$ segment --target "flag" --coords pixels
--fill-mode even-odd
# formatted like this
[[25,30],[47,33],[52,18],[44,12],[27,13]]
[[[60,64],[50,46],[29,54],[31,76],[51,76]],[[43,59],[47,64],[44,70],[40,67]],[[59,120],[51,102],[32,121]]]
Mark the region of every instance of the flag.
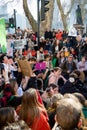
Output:
[[5,22],[4,18],[0,18],[0,42],[2,50],[2,53],[6,53],[7,44],[6,43],[6,35]]

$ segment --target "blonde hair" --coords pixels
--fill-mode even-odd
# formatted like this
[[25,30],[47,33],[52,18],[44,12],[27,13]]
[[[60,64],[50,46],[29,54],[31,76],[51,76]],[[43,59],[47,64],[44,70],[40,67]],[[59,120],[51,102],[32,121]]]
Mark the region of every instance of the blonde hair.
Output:
[[12,123],[7,123],[9,124],[1,129],[3,130],[31,130],[26,123],[22,120],[20,120],[20,121]]
[[63,130],[73,130],[75,127],[76,129],[79,122],[81,114],[81,106],[79,102],[77,102],[74,100],[70,98],[67,98],[65,99],[60,100],[60,104],[59,102],[56,113],[56,118],[58,123],[61,127]]

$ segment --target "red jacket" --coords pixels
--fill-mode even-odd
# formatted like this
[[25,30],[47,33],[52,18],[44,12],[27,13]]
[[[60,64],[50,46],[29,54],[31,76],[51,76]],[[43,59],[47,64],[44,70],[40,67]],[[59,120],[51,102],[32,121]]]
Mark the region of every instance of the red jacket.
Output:
[[[28,126],[33,130],[51,130],[49,125],[47,117],[46,117],[41,111],[40,116],[39,118],[35,118],[33,124],[30,126],[32,127]],[[29,122],[28,118],[26,122],[26,123]]]
[[61,31],[56,34],[56,39],[58,40],[62,40],[62,36],[63,32],[61,32]]
[[5,107],[7,104],[8,99],[9,100],[12,95],[11,88],[10,84],[6,84],[3,92],[3,95],[0,99],[0,107]]
[[[31,126],[29,125],[29,129],[30,128],[33,130],[51,130],[48,122],[48,116],[46,112],[44,111],[40,111],[40,117],[35,117],[32,125]],[[19,108],[16,109],[17,114],[19,114],[21,109],[21,105],[17,107]],[[30,123],[29,115],[28,114],[26,121],[25,121],[27,124],[31,124]]]

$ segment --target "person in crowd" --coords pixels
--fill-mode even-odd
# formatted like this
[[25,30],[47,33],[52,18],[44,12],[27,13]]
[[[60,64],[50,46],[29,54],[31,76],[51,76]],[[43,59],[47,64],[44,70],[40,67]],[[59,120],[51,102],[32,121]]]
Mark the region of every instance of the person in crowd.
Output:
[[38,51],[37,52],[37,61],[41,61],[44,60],[44,51],[43,47],[40,47]]
[[82,54],[82,56],[86,56],[87,58],[87,34],[84,39],[84,41],[81,48]]
[[62,44],[64,45],[62,46],[68,48],[67,40],[69,39],[65,38],[64,37],[63,42]]
[[51,55],[49,54],[47,54],[44,56],[45,60],[44,62],[46,63],[46,68],[50,69],[54,68],[52,66]]
[[27,53],[26,58],[28,59],[32,58],[31,50],[30,47],[27,49]]
[[14,123],[12,122],[18,121],[18,115],[16,113],[15,109],[12,107],[2,107],[4,108],[0,108],[0,129],[1,129],[9,123]]
[[6,54],[4,54],[0,57],[1,59],[1,63],[3,64],[5,71],[12,72],[17,70],[17,67],[14,63],[11,57],[10,59],[9,59]]
[[13,79],[10,79],[10,82],[12,95],[14,95],[18,96],[18,86],[17,81],[14,77]]
[[[77,92],[80,93],[85,96],[86,100],[87,98],[87,90],[85,86],[84,85],[84,84],[80,79],[78,75],[80,73],[76,72],[74,72],[70,74],[69,78],[65,84],[60,88],[62,89],[58,89],[61,91],[58,91],[62,94],[69,93],[73,93]],[[77,73],[78,73],[78,74],[77,75]]]
[[84,73],[78,70],[74,70],[73,73],[77,74],[79,81],[81,81],[81,84],[82,82],[84,87],[85,76]]
[[54,94],[58,94],[58,85],[51,83],[53,84],[48,85],[48,86],[41,96],[43,101],[46,108],[47,110],[51,105],[51,99]]
[[60,58],[60,53],[54,53],[52,56],[52,64],[53,68],[59,66],[58,61],[59,56]]
[[86,82],[87,74],[87,64],[86,57],[84,55],[79,62],[77,64],[77,68],[82,74],[83,72],[84,78],[85,76],[85,80]]
[[43,35],[40,39],[40,42],[38,46],[40,48],[41,47],[45,48],[46,42],[46,41]]
[[82,36],[81,35],[77,35],[76,39],[77,43],[76,48],[75,47],[77,54],[78,60],[81,60],[82,52],[82,48],[81,50],[83,43]]
[[73,94],[69,93],[65,93],[67,94],[64,94],[64,97],[63,95],[64,99],[68,99],[67,98],[75,100],[76,102],[80,101],[78,99],[74,94],[73,92]]
[[50,73],[52,74],[49,75],[48,85],[52,84],[53,83],[57,85],[59,78],[61,78],[65,81],[63,82],[66,82],[66,79],[61,75],[62,71],[63,70],[59,67],[56,67],[52,70],[54,71]]
[[12,123],[7,123],[9,124],[5,126],[0,130],[31,130],[26,123],[22,120]]
[[48,39],[46,39],[46,43],[44,49],[45,50],[50,53],[52,53],[52,44],[50,40]]
[[20,119],[25,121],[31,129],[36,130],[50,130],[50,127],[48,121],[48,117],[45,109],[43,105],[41,105],[38,101],[37,91],[35,89],[31,88],[32,89],[28,89],[23,95],[22,102],[21,106],[18,107],[16,111],[17,111],[18,114]]
[[82,106],[81,118],[82,122],[82,127],[81,125],[82,130],[86,130],[87,128],[87,101],[85,97],[80,93],[75,93],[71,94],[73,95],[78,99]]
[[64,51],[60,51],[58,55],[57,54],[58,62],[58,66],[62,66],[60,65],[62,64],[66,61],[65,52]]
[[2,95],[5,84],[3,76],[0,74],[0,97],[2,97]]
[[77,77],[78,77],[77,74],[73,73],[71,74],[70,74],[69,78],[64,85],[60,88],[59,87],[59,92],[64,95],[65,93],[69,93],[80,92],[80,91],[76,85]]
[[66,38],[68,37],[68,31],[67,33],[64,29],[63,32],[62,36],[64,40]]
[[59,40],[56,39],[53,44],[52,47],[52,53],[58,53],[61,49],[62,47]]
[[20,27],[19,26],[16,30],[16,35],[17,39],[21,39],[23,34],[22,35],[22,31]]
[[76,48],[70,47],[70,54],[72,54],[75,59],[77,57],[75,49]]
[[79,129],[78,126],[80,124],[81,110],[81,105],[78,100],[78,102],[76,102],[76,101],[72,99],[67,98],[65,99],[61,99],[57,107],[56,114],[56,120],[58,124],[57,128],[55,129],[59,128],[59,130],[62,130],[60,129],[65,130],[73,130],[77,129],[78,130]]
[[44,34],[45,39],[52,39],[52,34],[51,30],[47,29],[46,30]]
[[68,59],[62,64],[61,64],[60,68],[61,66],[62,72],[62,73],[67,80],[69,78],[69,74],[75,70],[76,69],[77,69],[76,63],[75,63],[73,59],[73,55],[71,53],[68,57]]
[[62,39],[62,35],[64,33],[60,30],[58,30],[56,34],[56,39],[61,41]]
[[25,91],[28,83],[29,77],[22,75],[22,78],[20,86],[19,86],[17,91],[18,95],[22,96],[24,91]]
[[56,31],[53,27],[52,32],[52,41],[55,39]]
[[66,60],[70,54],[70,53],[67,47],[64,46],[63,49]]
[[59,92],[58,94],[53,94],[52,98],[51,99],[51,105],[48,109],[47,111],[49,118],[49,122],[51,129],[52,129],[55,123],[55,119],[56,109],[60,100],[63,99],[63,94],[62,96]]
[[87,70],[87,63],[84,55],[79,62],[77,64],[77,68],[78,70],[83,72]]
[[30,38],[28,38],[28,48],[32,49],[30,50],[34,49],[34,44]]
[[4,70],[3,73],[4,80],[5,84],[3,89],[2,92],[2,97],[0,99],[0,107],[4,107],[9,106],[16,107],[21,103],[22,97],[20,96],[13,95],[12,91],[11,86],[8,75],[8,71]]

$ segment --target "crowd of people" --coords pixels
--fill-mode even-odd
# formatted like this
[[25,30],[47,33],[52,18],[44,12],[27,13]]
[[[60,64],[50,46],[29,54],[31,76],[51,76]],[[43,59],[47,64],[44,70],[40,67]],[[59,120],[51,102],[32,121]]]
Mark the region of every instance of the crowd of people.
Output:
[[[81,35],[73,36],[68,36],[68,32],[60,30],[56,31],[55,29],[51,30],[46,30],[43,37],[40,38],[40,43],[37,43],[37,34],[28,30],[22,31],[19,26],[15,34],[9,36],[8,34],[7,38],[18,39],[26,38],[26,43],[23,48],[22,52],[18,49],[13,48],[13,57],[6,54],[0,53],[0,129],[3,130],[61,130],[86,130],[87,128],[87,70],[87,54],[86,50],[87,46],[87,36],[82,37]],[[18,60],[27,61],[31,68],[32,72],[30,76],[26,76],[21,69],[20,65],[18,64]]]

